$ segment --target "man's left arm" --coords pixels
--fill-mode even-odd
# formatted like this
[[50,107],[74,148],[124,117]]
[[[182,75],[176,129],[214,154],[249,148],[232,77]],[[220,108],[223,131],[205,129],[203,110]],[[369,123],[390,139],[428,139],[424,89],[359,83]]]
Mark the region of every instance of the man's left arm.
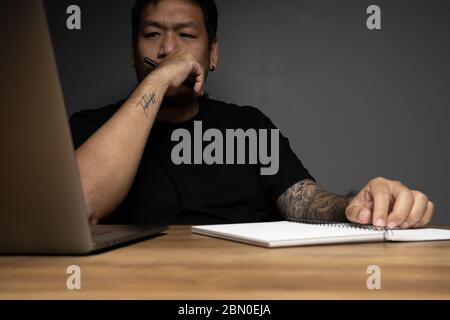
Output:
[[303,180],[295,184],[285,191],[277,200],[277,207],[282,216],[286,219],[303,220],[321,220],[339,222],[351,222],[363,224],[372,224],[380,227],[397,228],[415,228],[422,227],[430,222],[434,211],[434,205],[423,192],[409,189],[400,182],[381,178],[374,178],[356,195],[339,196],[328,192],[312,180]]

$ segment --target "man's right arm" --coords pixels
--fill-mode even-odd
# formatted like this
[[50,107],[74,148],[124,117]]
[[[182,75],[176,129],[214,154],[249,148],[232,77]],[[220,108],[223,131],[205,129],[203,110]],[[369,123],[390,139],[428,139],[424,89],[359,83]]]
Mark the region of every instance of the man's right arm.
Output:
[[174,55],[167,60],[165,69],[161,66],[146,77],[139,85],[128,99],[110,119],[76,150],[76,155],[88,216],[90,223],[96,224],[114,211],[125,198],[130,189],[136,174],[150,132],[166,92],[170,87],[178,87],[191,74],[196,75],[199,83],[195,86],[198,96],[203,89],[204,81],[203,70],[191,56],[182,52]]

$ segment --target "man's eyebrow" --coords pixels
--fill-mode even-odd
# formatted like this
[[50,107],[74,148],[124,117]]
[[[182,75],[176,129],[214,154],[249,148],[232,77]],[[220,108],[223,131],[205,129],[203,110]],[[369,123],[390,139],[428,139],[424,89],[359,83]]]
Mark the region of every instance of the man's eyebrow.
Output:
[[[171,27],[176,30],[187,28],[192,28],[197,29],[199,28],[199,24],[197,22],[193,21],[187,21],[183,22],[179,22],[171,24]],[[143,21],[142,26],[143,28],[151,26],[161,29],[167,29],[167,26],[157,21],[147,19]]]

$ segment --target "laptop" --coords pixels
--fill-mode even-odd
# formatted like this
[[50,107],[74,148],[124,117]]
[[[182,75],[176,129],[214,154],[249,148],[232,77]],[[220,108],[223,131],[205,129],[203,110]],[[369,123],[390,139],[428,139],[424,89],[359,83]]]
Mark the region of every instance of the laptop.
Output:
[[40,1],[17,0],[8,2],[1,11],[2,48],[0,54],[0,94],[0,254],[86,254],[152,237],[166,230],[168,226],[127,226],[89,225],[61,88],[43,5]]

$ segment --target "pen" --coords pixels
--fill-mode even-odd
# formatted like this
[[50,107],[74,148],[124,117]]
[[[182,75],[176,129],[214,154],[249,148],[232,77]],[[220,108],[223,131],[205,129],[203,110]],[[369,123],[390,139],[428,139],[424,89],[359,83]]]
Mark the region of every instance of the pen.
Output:
[[[144,60],[145,63],[155,68],[159,66],[159,64],[151,59],[147,57],[145,57]],[[191,79],[193,78],[188,78],[185,82],[184,84],[189,87],[193,89],[195,85],[195,80]],[[203,96],[208,97],[206,96],[210,96],[209,95],[205,90]]]
[[149,65],[155,68],[158,66],[159,66],[159,64],[147,57],[145,57],[144,59],[144,63],[145,62]]

